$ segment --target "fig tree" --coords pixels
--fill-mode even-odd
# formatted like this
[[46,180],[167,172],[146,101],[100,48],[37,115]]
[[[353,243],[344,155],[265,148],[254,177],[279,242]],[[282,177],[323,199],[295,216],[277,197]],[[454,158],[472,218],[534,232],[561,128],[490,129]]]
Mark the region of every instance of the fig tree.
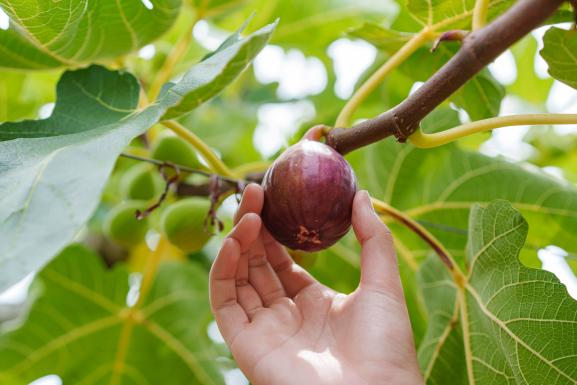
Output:
[[315,251],[327,248],[336,242],[347,233],[351,224],[352,204],[356,189],[356,180],[353,170],[345,159],[331,147],[315,140],[304,139],[286,150],[272,165],[266,173],[262,183],[265,198],[262,214],[263,223],[274,238],[284,245],[292,249],[308,251]]
[[143,242],[148,228],[148,223],[147,219],[139,220],[136,219],[136,210],[141,210],[146,206],[146,202],[142,201],[126,201],[117,205],[107,213],[103,226],[104,233],[113,241],[125,247],[131,247]]
[[210,202],[206,199],[195,197],[183,199],[171,205],[163,212],[161,220],[161,229],[166,238],[174,245],[184,251],[191,252],[199,250],[205,245],[212,236],[210,228],[205,228],[205,223],[210,207]]

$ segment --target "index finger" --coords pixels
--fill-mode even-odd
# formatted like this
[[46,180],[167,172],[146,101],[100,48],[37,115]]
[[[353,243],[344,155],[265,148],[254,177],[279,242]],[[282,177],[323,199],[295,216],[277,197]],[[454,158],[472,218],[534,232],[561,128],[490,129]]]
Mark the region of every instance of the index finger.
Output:
[[245,188],[240,205],[234,217],[234,224],[236,224],[245,214],[250,213],[255,213],[259,215],[262,209],[264,200],[264,193],[262,187],[254,183],[251,183]]

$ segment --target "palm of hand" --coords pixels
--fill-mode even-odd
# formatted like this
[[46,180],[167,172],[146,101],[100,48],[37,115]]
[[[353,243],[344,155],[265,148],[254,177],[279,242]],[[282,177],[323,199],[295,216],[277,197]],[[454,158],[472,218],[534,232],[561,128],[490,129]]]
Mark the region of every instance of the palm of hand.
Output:
[[[262,206],[262,190],[257,186],[250,186],[245,193],[238,217],[242,219],[223,246],[211,273],[211,302],[220,328],[239,366],[255,385],[326,384],[422,384],[418,370],[409,321],[395,263],[377,258],[387,253],[394,257],[389,237],[384,226],[372,212],[371,206],[362,208],[356,197],[353,218],[353,227],[363,246],[362,276],[359,288],[350,295],[339,294],[319,283],[292,261],[284,249],[264,230],[260,230],[260,219],[252,213],[259,213]],[[372,232],[366,214],[373,215],[373,225],[378,224],[378,232]],[[364,252],[377,253],[376,258],[366,258]],[[385,261],[390,271],[382,276]],[[365,222],[361,227],[354,222]]]

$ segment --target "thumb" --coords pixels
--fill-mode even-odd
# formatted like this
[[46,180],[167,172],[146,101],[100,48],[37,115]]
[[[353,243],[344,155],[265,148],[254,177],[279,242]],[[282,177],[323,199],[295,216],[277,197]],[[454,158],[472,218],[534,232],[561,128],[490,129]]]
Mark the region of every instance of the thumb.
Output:
[[367,191],[359,191],[356,195],[353,202],[352,225],[357,239],[361,245],[361,277],[360,288],[383,290],[389,291],[393,294],[402,296],[402,292],[396,255],[394,247],[392,234],[388,228],[380,219],[374,210]]

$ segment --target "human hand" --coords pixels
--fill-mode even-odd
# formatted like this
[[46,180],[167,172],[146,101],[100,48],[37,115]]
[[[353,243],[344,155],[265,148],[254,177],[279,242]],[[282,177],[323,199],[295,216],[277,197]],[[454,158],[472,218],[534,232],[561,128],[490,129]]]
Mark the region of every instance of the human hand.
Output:
[[271,237],[262,224],[259,215],[263,205],[263,189],[253,183],[247,187],[235,219],[236,226],[225,240],[210,272],[210,297],[217,324],[239,367],[254,385],[328,385],[423,384],[417,361],[410,323],[401,285],[391,234],[375,213],[368,194],[363,191],[357,193],[353,204],[352,225],[356,236],[362,246],[360,284],[354,292],[348,295],[338,293],[321,284],[293,261],[283,247]]

